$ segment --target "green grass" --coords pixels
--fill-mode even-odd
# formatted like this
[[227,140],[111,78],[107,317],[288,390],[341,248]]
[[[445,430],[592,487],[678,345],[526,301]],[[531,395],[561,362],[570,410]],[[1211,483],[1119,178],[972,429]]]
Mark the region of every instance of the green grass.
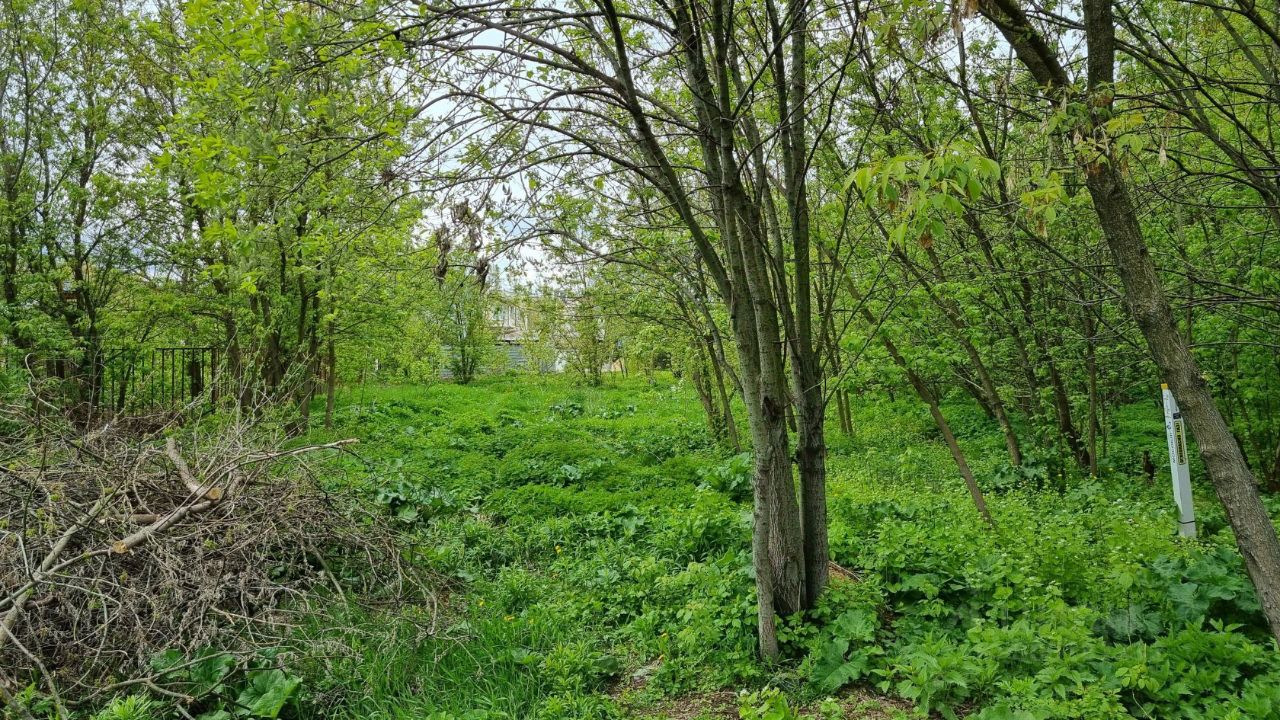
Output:
[[927,415],[916,403],[867,398],[855,403],[854,435],[831,437],[830,511],[832,559],[859,574],[858,582],[837,581],[816,612],[784,623],[785,663],[765,668],[754,657],[754,590],[749,568],[749,514],[740,483],[743,461],[710,441],[693,393],[669,377],[653,385],[637,378],[594,389],[576,388],[565,379],[492,378],[467,386],[355,388],[340,394],[335,428],[307,439],[359,436],[358,458],[335,459],[324,468],[331,489],[362,495],[405,531],[412,558],[440,576],[439,605],[349,612],[338,621],[299,630],[311,652],[295,661],[304,683],[294,714],[368,718],[608,718],[656,713],[662,698],[718,689],[783,688],[790,704],[813,704],[850,683],[913,702],[918,712],[967,713],[980,718],[1259,718],[1280,716],[1280,665],[1215,502],[1199,497],[1206,533],[1194,544],[1173,538],[1174,517],[1163,481],[1150,487],[1122,471],[1148,445],[1156,458],[1164,440],[1160,416],[1149,408],[1125,409],[1112,444],[1114,470],[1098,482],[1059,474],[1051,468],[1011,474],[1004,466],[998,429],[963,403],[947,406],[1000,526],[993,532],[981,524]]

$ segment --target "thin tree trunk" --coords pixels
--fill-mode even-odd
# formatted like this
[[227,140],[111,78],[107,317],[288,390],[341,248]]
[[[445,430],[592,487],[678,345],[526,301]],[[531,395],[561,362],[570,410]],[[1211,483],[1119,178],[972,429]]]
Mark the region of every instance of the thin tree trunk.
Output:
[[1090,476],[1098,478],[1099,468],[1098,445],[1097,439],[1099,423],[1099,400],[1097,383],[1096,342],[1096,330],[1091,307],[1086,303],[1083,316],[1083,327],[1086,338],[1086,366],[1088,389],[1088,424],[1086,437]]
[[336,364],[336,344],[333,334],[332,322],[330,322],[330,334],[327,339],[326,400],[324,427],[332,430],[337,381]]
[[706,376],[701,367],[703,363],[702,353],[698,352],[696,361],[690,371],[690,378],[703,408],[709,431],[717,439],[723,439],[723,433],[720,421]]
[[715,353],[714,346],[712,347],[710,362],[716,389],[718,394],[722,410],[722,420],[728,440],[736,452],[742,452],[742,446],[732,408],[732,398],[727,388],[723,371]]
[[910,383],[921,400],[926,404],[935,423],[942,435],[964,481],[979,514],[988,525],[994,527],[995,523],[985,502],[985,498],[959,445],[949,424],[941,410],[936,398],[916,372],[911,369],[892,341],[887,337],[882,337],[881,341],[893,360],[905,373]]
[[1085,447],[1081,440],[1077,429],[1072,418],[1070,400],[1063,380],[1055,362],[1051,358],[1048,362],[1050,378],[1059,431],[1080,468],[1088,468],[1089,462]]
[[[792,381],[798,419],[798,447],[796,453],[800,481],[804,563],[804,608],[814,608],[828,581],[829,564],[826,489],[825,397],[821,363],[815,346],[813,325],[810,211],[806,180],[808,169],[807,112],[808,94],[807,51],[809,8],[804,0],[791,0],[786,7],[792,21],[789,78],[784,74],[786,69],[781,52],[776,55],[775,79],[779,110],[784,113],[783,160],[793,254],[794,294],[795,312],[788,329],[792,366]],[[782,37],[776,21],[773,25],[776,46],[781,47]],[[778,282],[785,289],[785,274],[779,274]]]
[[894,251],[903,265],[921,284],[926,293],[947,319],[955,331],[954,336],[964,350],[978,378],[980,386],[1003,433],[1011,464],[1017,466],[1022,465],[1022,454],[1017,435],[1006,410],[1005,406],[987,366],[973,342],[968,336],[968,325],[955,307],[946,299],[939,296],[921,270],[902,252]]
[[[880,335],[881,343],[897,366],[903,370],[919,398],[928,406],[931,416],[943,437],[971,496],[977,511],[984,521],[994,527],[995,523],[989,511],[983,494],[944,414],[941,410],[935,395],[930,391],[926,383],[909,365],[891,339],[884,335]],[[877,327],[876,319],[861,301],[861,295],[847,273],[841,272],[840,277],[850,297],[860,307],[860,313],[872,328]],[[820,245],[834,265],[839,266],[839,261],[831,251]]]

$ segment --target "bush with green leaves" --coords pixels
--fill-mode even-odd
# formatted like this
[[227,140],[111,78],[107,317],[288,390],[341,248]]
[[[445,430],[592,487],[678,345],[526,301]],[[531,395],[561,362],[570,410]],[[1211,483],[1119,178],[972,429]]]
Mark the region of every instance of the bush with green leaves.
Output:
[[703,486],[713,489],[739,501],[746,501],[751,499],[753,470],[751,453],[740,453],[721,463],[703,468],[698,474]]
[[840,613],[828,606],[814,618],[805,664],[816,690],[828,692],[847,682],[872,682],[877,689],[911,700],[919,710],[951,717],[967,709],[978,719],[1280,717],[1271,687],[1280,687],[1280,666],[1240,558],[1226,532],[1207,532],[1199,542],[1179,542],[1169,501],[1129,486],[1117,492],[1094,482],[1078,481],[1066,492],[1017,488],[991,501],[998,527],[991,529],[978,520],[961,488],[927,493],[850,477],[853,494],[840,494],[832,504],[834,557],[839,563],[863,569],[862,583],[883,589],[878,615],[852,598],[829,598],[848,609]]

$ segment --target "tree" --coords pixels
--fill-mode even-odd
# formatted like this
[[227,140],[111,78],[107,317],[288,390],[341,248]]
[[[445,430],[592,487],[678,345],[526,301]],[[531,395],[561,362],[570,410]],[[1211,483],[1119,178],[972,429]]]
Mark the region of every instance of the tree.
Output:
[[449,221],[433,232],[437,256],[435,273],[437,300],[434,310],[451,374],[459,382],[465,384],[473,380],[487,361],[493,358],[497,338],[492,317],[493,305],[489,285],[491,260],[484,247],[484,231],[482,216],[464,201],[450,208]]
[[5,0],[0,21],[0,149],[0,323],[7,343],[24,362],[45,364],[48,374],[74,379],[78,399],[96,405],[103,387],[103,313],[118,292],[124,273],[139,271],[137,239],[147,235],[139,207],[141,179],[136,172],[140,141],[131,128],[147,121],[131,96],[134,91],[132,69],[119,39],[133,30],[133,19],[115,3],[106,1],[37,3]]
[[562,289],[566,294],[560,325],[557,334],[559,356],[564,359],[568,367],[582,378],[588,385],[597,386],[602,385],[604,368],[618,358],[618,339],[615,320],[609,316],[604,307],[594,278],[580,271],[570,275],[569,284]]
[[[817,87],[809,86],[810,68],[819,55],[809,44],[810,33],[838,34],[840,27],[808,25],[820,11],[805,1],[738,8],[720,0],[627,8],[603,0],[575,7],[460,4],[433,8],[426,18],[406,13],[397,31],[436,67],[447,58],[457,59],[452,76],[434,78],[438,93],[468,104],[495,129],[477,165],[510,168],[491,174],[501,177],[545,154],[595,161],[638,178],[658,192],[688,234],[706,272],[729,311],[755,453],[755,525],[753,545],[758,590],[761,650],[770,659],[778,654],[774,617],[812,606],[827,581],[827,552],[825,510],[825,385],[813,327],[812,247],[807,188],[811,150],[817,136],[809,127],[821,113],[821,97],[839,85],[841,74],[826,67]],[[793,401],[798,425],[799,502],[792,473],[786,417]],[[507,149],[506,163],[494,161],[495,149]],[[483,92],[490,87],[503,87],[500,100]]]
[[1061,58],[1015,0],[987,0],[979,5],[983,15],[998,28],[1045,94],[1061,97],[1068,102],[1064,131],[1076,133],[1074,156],[1085,172],[1085,184],[1125,289],[1125,300],[1163,377],[1172,389],[1191,428],[1213,484],[1225,508],[1247,568],[1274,636],[1280,641],[1280,540],[1258,493],[1256,481],[1213,398],[1197,362],[1180,333],[1148,247],[1120,162],[1123,144],[1108,142],[1123,116],[1116,111],[1116,28],[1110,0],[1085,0],[1084,26],[1088,48],[1085,88],[1078,88],[1071,80]]
[[374,329],[376,316],[390,317],[412,301],[403,295],[388,303],[396,280],[402,289],[414,288],[424,257],[411,246],[411,232],[422,212],[397,167],[408,151],[400,135],[413,116],[406,83],[391,82],[379,64],[328,49],[344,32],[323,9],[294,3],[260,6],[210,0],[173,7],[163,4],[147,27],[154,55],[170,66],[148,77],[166,115],[151,166],[163,192],[156,213],[170,209],[179,222],[162,225],[169,233],[156,243],[156,284],[171,290],[203,316],[215,319],[215,328],[204,330],[212,343],[226,349],[228,372],[246,407],[257,398],[287,398],[299,407],[300,427],[305,427],[322,376],[330,396],[337,376],[338,341],[356,327]]
[[470,383],[493,357],[497,338],[494,332],[491,314],[492,302],[486,288],[466,273],[453,271],[436,287],[437,303],[432,309],[447,366],[454,380],[463,384]]

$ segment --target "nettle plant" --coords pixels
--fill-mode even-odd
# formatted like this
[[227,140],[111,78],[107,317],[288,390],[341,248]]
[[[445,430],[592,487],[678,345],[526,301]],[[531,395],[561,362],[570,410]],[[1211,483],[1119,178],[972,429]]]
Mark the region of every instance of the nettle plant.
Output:
[[392,470],[385,479],[377,483],[377,489],[373,498],[376,504],[386,509],[396,521],[409,525],[427,521],[458,509],[461,505],[453,494],[438,486],[428,485],[406,469],[402,458],[397,458],[393,463]]

